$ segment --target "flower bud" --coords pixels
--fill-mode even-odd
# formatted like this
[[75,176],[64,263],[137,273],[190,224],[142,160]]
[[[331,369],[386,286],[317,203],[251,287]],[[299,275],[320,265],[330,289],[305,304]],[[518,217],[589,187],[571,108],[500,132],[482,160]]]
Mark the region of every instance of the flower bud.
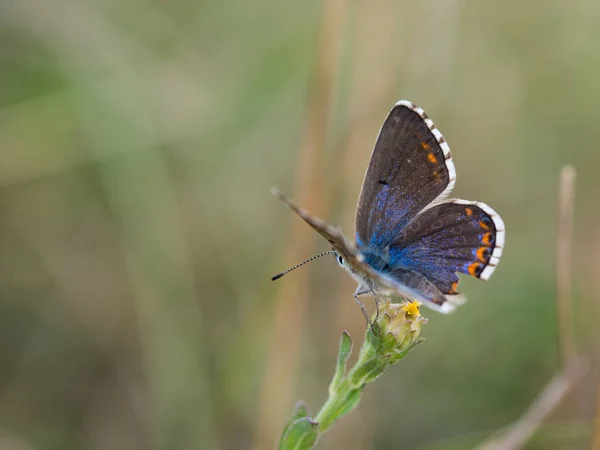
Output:
[[420,303],[416,301],[407,301],[400,304],[393,304],[389,302],[383,306],[375,323],[379,326],[380,334],[380,353],[390,355],[389,365],[394,364],[407,354],[409,350],[422,341],[419,337],[421,326],[425,323],[427,323],[427,319],[421,316],[419,309]]
[[393,304],[388,301],[380,306],[379,314],[375,314],[372,325],[369,329],[356,366],[348,376],[354,386],[361,386],[377,378],[390,365],[394,364],[404,357],[413,347],[422,341],[419,337],[421,326],[428,320],[420,315],[418,302],[412,302],[408,301],[400,304]]

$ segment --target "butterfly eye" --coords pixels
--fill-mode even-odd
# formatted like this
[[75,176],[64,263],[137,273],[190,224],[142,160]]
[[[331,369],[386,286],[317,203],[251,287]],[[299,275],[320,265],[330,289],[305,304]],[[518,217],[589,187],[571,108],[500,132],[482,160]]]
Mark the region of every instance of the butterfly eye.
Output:
[[342,256],[338,254],[337,257],[337,261],[340,266],[343,266],[343,260]]

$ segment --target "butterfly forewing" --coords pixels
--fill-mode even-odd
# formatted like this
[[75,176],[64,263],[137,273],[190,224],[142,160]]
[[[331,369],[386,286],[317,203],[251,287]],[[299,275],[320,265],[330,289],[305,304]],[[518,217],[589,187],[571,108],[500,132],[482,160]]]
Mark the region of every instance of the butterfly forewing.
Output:
[[384,122],[377,139],[365,177],[357,208],[355,227],[358,247],[385,247],[393,240],[398,231],[404,227],[411,219],[432,202],[439,201],[450,192],[454,184],[455,173],[449,149],[442,135],[421,108],[417,107],[406,101],[401,101],[396,104]]
[[283,202],[329,242],[334,250],[335,250],[348,261],[358,261],[359,256],[353,246],[347,242],[343,234],[339,229],[328,224],[318,217],[311,215],[305,210],[296,205],[279,191],[275,189],[272,189],[272,193]]

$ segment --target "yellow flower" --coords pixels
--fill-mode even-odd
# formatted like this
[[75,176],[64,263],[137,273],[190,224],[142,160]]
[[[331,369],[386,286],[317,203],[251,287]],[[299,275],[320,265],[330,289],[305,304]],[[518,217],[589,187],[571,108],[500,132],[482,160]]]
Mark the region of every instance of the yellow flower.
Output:
[[402,308],[402,309],[406,314],[407,316],[418,317],[420,316],[420,313],[419,308],[421,304],[420,302],[416,301],[410,302],[409,300]]
[[405,356],[407,352],[417,344],[423,340],[419,338],[420,331],[423,324],[427,323],[427,319],[421,315],[419,310],[420,302],[414,302],[392,303],[388,300],[380,306],[379,316],[374,315],[375,325],[375,332],[371,329],[367,334],[367,341],[371,345],[374,352],[380,355],[386,355],[386,365],[393,364]]

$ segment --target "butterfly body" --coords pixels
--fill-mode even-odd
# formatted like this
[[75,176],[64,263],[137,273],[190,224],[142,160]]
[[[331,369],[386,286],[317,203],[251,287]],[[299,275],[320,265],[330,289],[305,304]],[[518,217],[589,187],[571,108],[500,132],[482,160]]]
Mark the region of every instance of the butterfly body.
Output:
[[[357,281],[358,286],[354,295],[361,295],[371,293],[386,295],[390,295],[394,292],[394,288],[386,285],[379,277],[372,277],[369,272],[362,270],[362,265],[352,265],[346,262],[341,255],[336,254],[336,258],[339,265],[344,269]],[[358,258],[362,260],[364,264],[380,274],[384,274],[389,268],[389,264],[388,260],[384,255],[380,255],[373,252],[361,253],[357,253]]]
[[417,300],[438,311],[449,312],[457,305],[464,302],[464,297],[457,290],[459,272],[486,280],[490,277],[499,261],[504,246],[505,230],[503,221],[493,209],[483,203],[456,199],[446,199],[456,181],[456,173],[448,144],[442,135],[422,109],[407,101],[400,101],[392,108],[379,133],[364,180],[357,208],[355,226],[355,244],[349,243],[340,230],[296,206],[277,191],[276,195],[330,242],[339,264],[359,283],[354,296],[369,294],[380,296],[399,295],[411,300]]

